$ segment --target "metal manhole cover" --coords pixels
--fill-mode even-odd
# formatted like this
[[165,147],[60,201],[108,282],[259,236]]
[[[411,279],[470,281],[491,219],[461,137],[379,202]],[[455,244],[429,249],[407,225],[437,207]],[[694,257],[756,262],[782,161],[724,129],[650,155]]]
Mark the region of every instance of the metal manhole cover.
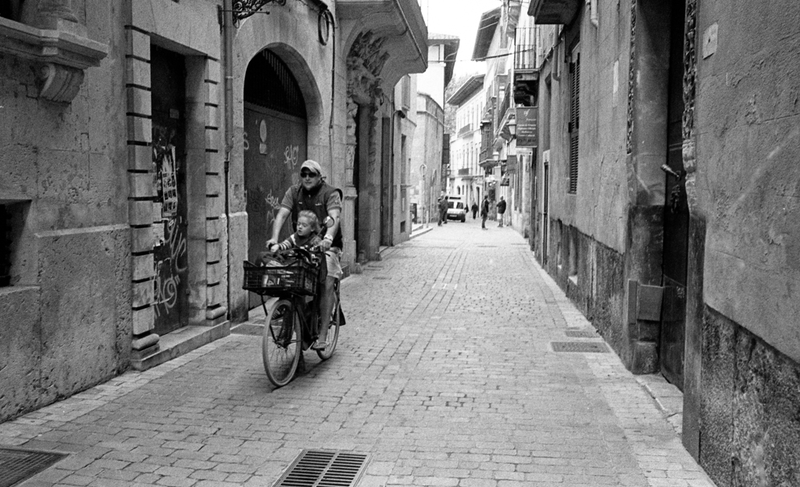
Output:
[[608,350],[604,343],[598,342],[551,342],[552,348],[554,352],[572,352],[595,353],[607,353]]
[[344,452],[313,450],[304,450],[279,480],[275,483],[273,487],[348,487],[355,486],[363,473],[368,456],[363,454]]
[[599,338],[598,334],[591,330],[565,330],[565,335],[569,337],[578,338]]
[[1,448],[0,449],[0,487],[10,487],[39,473],[58,461],[68,455],[59,453]]

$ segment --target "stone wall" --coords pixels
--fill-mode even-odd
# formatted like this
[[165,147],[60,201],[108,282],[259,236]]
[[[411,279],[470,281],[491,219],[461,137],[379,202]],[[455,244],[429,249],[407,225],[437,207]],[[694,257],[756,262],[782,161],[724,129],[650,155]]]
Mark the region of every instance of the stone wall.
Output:
[[548,260],[547,271],[565,291],[568,297],[593,325],[626,364],[630,361],[630,347],[626,331],[623,326],[623,311],[625,303],[624,257],[616,251],[580,232],[574,227],[567,226],[556,220],[551,220],[549,233],[551,253]]
[[800,417],[797,412],[800,401],[800,365],[712,308],[706,306],[703,327],[703,371],[701,383],[703,398],[701,403],[700,462],[719,486],[800,486]]
[[800,4],[791,0],[779,0],[766,9],[757,4],[743,5],[741,9],[724,1],[699,1],[698,32],[701,40],[717,31],[714,48],[702,46],[698,55],[697,127],[697,180],[698,212],[707,218],[705,297],[708,305],[746,328],[796,361],[800,361],[800,340],[796,320],[800,312],[797,284],[800,280],[800,207],[797,196],[800,186],[800,131],[800,108],[797,80],[800,64],[797,54],[800,44]]
[[[99,66],[75,70],[74,66],[51,68],[62,74],[73,74],[75,83],[63,85],[57,94],[43,88],[45,64],[37,57],[10,53],[0,54],[0,200],[11,217],[11,285],[0,289],[0,312],[4,318],[0,330],[0,422],[100,383],[124,370],[129,364],[131,340],[130,280],[131,276],[127,194],[125,109],[126,101],[119,82],[125,76],[121,52],[107,47],[124,44],[121,14],[104,0],[71,1],[75,21],[59,20],[47,28],[70,32],[80,44],[97,49],[97,58],[85,62]],[[73,63],[67,55],[50,59],[56,63]]]

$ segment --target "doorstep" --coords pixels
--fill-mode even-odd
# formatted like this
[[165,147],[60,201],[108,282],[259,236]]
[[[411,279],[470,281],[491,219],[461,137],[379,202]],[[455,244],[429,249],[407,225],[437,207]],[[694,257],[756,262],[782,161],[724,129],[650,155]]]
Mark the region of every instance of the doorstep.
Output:
[[160,337],[159,341],[154,350],[145,353],[137,358],[135,353],[131,360],[131,367],[135,370],[144,371],[178,357],[230,334],[230,322],[226,320],[216,325],[210,326],[186,326]]

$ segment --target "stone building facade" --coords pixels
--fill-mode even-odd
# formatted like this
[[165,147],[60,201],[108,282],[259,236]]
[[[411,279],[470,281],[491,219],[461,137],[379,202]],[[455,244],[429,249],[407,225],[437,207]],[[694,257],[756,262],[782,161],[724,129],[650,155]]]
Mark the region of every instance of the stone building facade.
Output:
[[798,143],[797,61],[800,5],[790,1],[771,2],[769,6],[712,0],[592,2],[533,0],[528,12],[540,24],[552,25],[552,48],[540,69],[539,99],[541,186],[532,230],[537,258],[593,323],[634,373],[660,373],[684,391],[683,442],[719,486],[800,485],[800,336],[797,325],[800,260],[792,248],[800,223],[796,194]]
[[425,71],[427,30],[415,0],[333,1],[127,0],[15,0],[0,9],[0,110],[2,245],[0,268],[0,307],[7,318],[0,329],[0,422],[106,380],[130,367],[146,369],[229,333],[230,324],[244,320],[254,303],[242,288],[242,263],[260,249],[285,189],[296,181],[299,164],[308,157],[321,162],[327,181],[343,190],[344,266],[353,265],[359,252],[373,259],[393,211],[380,212],[386,185],[395,186],[396,136],[394,86],[405,74]]

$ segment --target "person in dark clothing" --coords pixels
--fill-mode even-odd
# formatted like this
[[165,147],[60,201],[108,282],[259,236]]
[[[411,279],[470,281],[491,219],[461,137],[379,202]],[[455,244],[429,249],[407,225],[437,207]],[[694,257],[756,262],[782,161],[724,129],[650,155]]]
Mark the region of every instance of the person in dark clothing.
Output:
[[497,204],[498,219],[499,221],[498,227],[503,227],[504,225],[504,213],[506,209],[506,203],[503,197],[501,195],[500,200]]
[[320,296],[321,324],[318,338],[311,348],[315,350],[324,350],[327,346],[327,336],[330,319],[332,313],[335,281],[341,278],[342,272],[340,261],[341,250],[343,246],[339,219],[342,207],[340,190],[325,183],[320,164],[312,160],[307,160],[301,165],[299,183],[287,189],[272,226],[272,237],[266,241],[268,249],[278,243],[279,234],[285,221],[291,217],[293,228],[297,226],[299,214],[304,210],[309,210],[316,214],[318,221],[324,221],[325,217],[330,217],[333,221],[333,225],[327,229],[324,237],[318,244],[326,254],[327,274],[323,291]]
[[482,228],[483,229],[487,229],[485,225],[486,221],[488,217],[489,209],[489,199],[488,195],[484,197],[484,200],[481,206]]
[[440,226],[447,223],[447,214],[448,204],[447,197],[443,195],[440,199],[438,204],[439,216],[439,220],[438,225]]
[[473,201],[471,208],[472,213],[473,215],[473,219],[476,219],[477,213],[479,209],[479,208],[476,202]]

